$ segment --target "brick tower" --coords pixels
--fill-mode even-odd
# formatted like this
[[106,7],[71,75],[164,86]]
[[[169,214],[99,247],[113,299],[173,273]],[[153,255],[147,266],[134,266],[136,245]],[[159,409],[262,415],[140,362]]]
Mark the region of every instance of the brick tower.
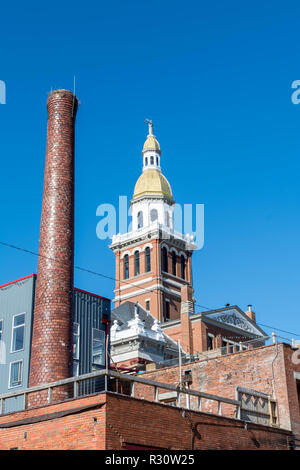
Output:
[[75,121],[78,103],[73,93],[67,90],[54,90],[50,95],[47,102],[48,120],[47,145],[40,235],[38,267],[33,329],[29,383],[30,387],[67,378],[73,375],[72,368],[72,299],[74,256],[74,143]]
[[116,269],[115,306],[119,306],[126,301],[137,302],[152,313],[160,322],[162,322],[180,318],[181,306],[181,291],[183,286],[188,286],[192,288],[192,254],[196,247],[191,237],[174,230],[174,201],[170,184],[162,173],[160,164],[161,154],[160,146],[153,133],[153,123],[148,120],[149,132],[142,151],[143,161],[143,171],[135,186],[133,198],[131,202],[132,220],[132,231],[124,234],[119,234],[113,237],[111,247],[116,257]]

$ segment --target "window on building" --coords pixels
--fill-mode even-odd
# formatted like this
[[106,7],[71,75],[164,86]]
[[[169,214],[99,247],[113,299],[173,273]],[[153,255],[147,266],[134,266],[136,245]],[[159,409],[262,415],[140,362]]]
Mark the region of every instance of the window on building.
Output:
[[185,259],[184,255],[181,255],[180,259],[181,267],[181,278],[184,279],[185,279]]
[[165,212],[165,224],[168,228],[170,225],[170,217],[169,212]]
[[167,300],[166,299],[165,306],[165,321],[171,320],[170,319],[170,302]]
[[207,335],[207,346],[208,350],[213,350],[213,336],[209,335]]
[[143,226],[143,212],[141,211],[139,211],[137,215],[137,221],[138,229],[142,228]]
[[150,164],[153,165],[154,163],[154,158],[152,155],[150,158]]
[[146,157],[145,160],[145,166],[148,166],[148,157]]
[[139,275],[140,273],[140,262],[139,251],[135,251],[134,256],[134,262],[135,276]]
[[157,220],[158,218],[158,213],[157,209],[152,209],[150,212],[150,218],[151,222],[153,222]]
[[151,252],[150,247],[146,247],[145,254],[145,268],[146,272],[150,272],[151,270]]
[[22,360],[10,363],[9,382],[9,388],[13,387],[20,386],[22,382],[22,372],[23,362]]
[[3,334],[3,320],[0,320],[0,342],[2,340]]
[[172,273],[175,277],[176,275],[176,267],[177,259],[175,251],[172,251]]
[[150,311],[150,300],[146,300],[145,305],[146,303],[146,310],[149,311]]
[[237,387],[238,399],[241,403],[240,412],[240,419],[250,422],[266,425],[277,425],[278,420],[277,415],[277,402],[269,397],[267,394],[260,391],[245,388],[241,387]]
[[73,363],[73,376],[75,377],[79,376],[79,362],[74,360]]
[[156,158],[156,165],[158,166],[159,165],[158,158],[157,156]]
[[168,272],[168,254],[167,249],[168,248],[164,247],[162,249],[162,269],[164,272]]
[[127,253],[124,257],[124,279],[128,279],[129,277],[129,257]]
[[79,359],[79,349],[80,331],[80,327],[78,323],[74,323],[73,326],[73,359]]
[[105,332],[102,330],[98,330],[100,329],[93,328],[92,339],[92,360],[93,364],[95,364],[105,366]]
[[24,344],[25,322],[25,314],[18,314],[13,317],[13,321],[12,340],[12,349],[11,347],[12,352],[16,352],[21,350],[24,348]]

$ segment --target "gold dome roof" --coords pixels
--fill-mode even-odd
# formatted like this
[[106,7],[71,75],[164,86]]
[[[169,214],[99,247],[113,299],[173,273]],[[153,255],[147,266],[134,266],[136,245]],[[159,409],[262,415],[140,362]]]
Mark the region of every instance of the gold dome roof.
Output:
[[167,179],[163,176],[161,172],[155,169],[150,169],[143,172],[139,178],[135,186],[134,192],[133,199],[136,199],[142,196],[147,195],[162,195],[166,197],[172,201],[173,199],[171,187]]
[[151,150],[156,151],[160,153],[161,152],[159,143],[155,137],[154,135],[148,135],[148,136],[144,144],[143,151],[143,152],[146,151]]

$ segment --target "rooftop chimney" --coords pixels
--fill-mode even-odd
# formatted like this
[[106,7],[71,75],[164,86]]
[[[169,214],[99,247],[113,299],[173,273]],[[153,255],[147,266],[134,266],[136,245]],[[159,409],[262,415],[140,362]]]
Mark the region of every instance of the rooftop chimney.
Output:
[[256,322],[256,316],[255,311],[252,310],[252,306],[250,303],[248,306],[248,310],[245,312],[248,317],[254,322]]
[[47,103],[48,120],[47,144],[40,234],[39,253],[31,355],[29,385],[30,387],[67,378],[73,375],[72,366],[72,321],[74,246],[74,142],[75,120],[78,102],[73,93],[67,90],[56,90],[50,93]]

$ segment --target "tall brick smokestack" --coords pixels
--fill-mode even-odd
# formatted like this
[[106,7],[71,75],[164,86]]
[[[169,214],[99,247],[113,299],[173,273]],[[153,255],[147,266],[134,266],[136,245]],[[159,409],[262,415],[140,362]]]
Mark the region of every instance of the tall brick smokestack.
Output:
[[67,378],[73,375],[72,366],[72,314],[74,251],[74,144],[75,122],[78,103],[73,93],[67,90],[54,90],[50,95],[47,102],[48,118],[47,145],[40,233],[39,252],[33,330],[30,368],[29,387],[34,386]]

